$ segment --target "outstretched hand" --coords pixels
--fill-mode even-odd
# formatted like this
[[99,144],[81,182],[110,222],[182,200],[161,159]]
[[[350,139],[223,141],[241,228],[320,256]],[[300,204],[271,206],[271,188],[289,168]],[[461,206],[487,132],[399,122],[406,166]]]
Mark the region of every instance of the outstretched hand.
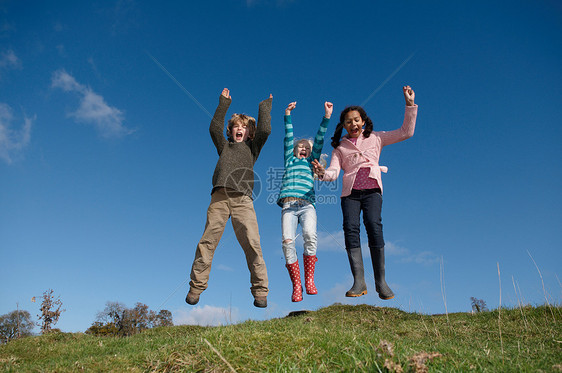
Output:
[[330,102],[326,102],[324,103],[325,113],[325,117],[326,119],[330,119],[331,115],[333,111],[333,104]]
[[262,111],[260,110],[265,110],[268,112],[272,111],[271,110],[272,102],[273,95],[271,94],[270,93],[269,98],[262,100],[259,104],[260,112]]
[[410,86],[404,86],[403,89],[404,97],[406,101],[406,105],[409,106],[414,106],[415,93]]
[[296,101],[294,102],[289,103],[285,111],[285,115],[290,115],[292,110],[296,107],[297,102]]
[[313,166],[315,174],[321,177],[325,174],[325,168],[320,164],[318,160],[314,159],[311,163]]
[[230,92],[228,88],[224,88],[221,94],[224,97],[228,99],[231,99]]

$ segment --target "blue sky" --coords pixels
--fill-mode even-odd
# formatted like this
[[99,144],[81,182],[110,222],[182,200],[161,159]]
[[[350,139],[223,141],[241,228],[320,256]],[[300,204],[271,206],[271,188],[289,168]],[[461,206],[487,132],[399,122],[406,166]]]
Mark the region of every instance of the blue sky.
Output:
[[[485,300],[490,308],[498,307],[501,277],[502,305],[545,303],[539,268],[549,302],[561,302],[562,197],[560,96],[562,55],[562,6],[556,1],[391,3],[382,1],[322,2],[275,0],[185,2],[163,5],[155,1],[80,2],[0,1],[0,315],[19,307],[37,315],[40,305],[30,301],[52,287],[67,308],[57,326],[65,331],[85,331],[108,301],[119,301],[131,307],[137,302],[173,311],[175,323],[213,324],[281,317],[293,310],[316,309],[336,303],[364,303],[426,313],[470,311],[470,296]],[[277,191],[274,176],[282,168],[283,110],[289,102],[299,101],[292,117],[296,136],[314,136],[323,114],[323,101],[330,100],[335,106],[327,137],[332,135],[340,111],[349,104],[363,104],[378,130],[393,130],[403,123],[404,102],[401,87],[407,83],[414,88],[419,111],[415,137],[383,149],[380,163],[389,167],[384,182],[383,224],[387,248],[387,279],[397,298],[383,302],[375,296],[371,265],[366,265],[369,294],[356,300],[343,297],[352,282],[341,231],[340,184],[319,187],[317,294],[291,304],[291,286],[281,250],[281,209],[270,200]],[[260,183],[255,205],[270,282],[269,308],[253,308],[246,262],[229,223],[216,253],[209,285],[195,308],[184,303],[193,254],[203,231],[217,156],[207,129],[222,88],[229,87],[233,100],[229,113],[242,112],[256,116],[259,101],[273,94],[272,132],[255,167]],[[328,138],[323,153],[332,154]]]

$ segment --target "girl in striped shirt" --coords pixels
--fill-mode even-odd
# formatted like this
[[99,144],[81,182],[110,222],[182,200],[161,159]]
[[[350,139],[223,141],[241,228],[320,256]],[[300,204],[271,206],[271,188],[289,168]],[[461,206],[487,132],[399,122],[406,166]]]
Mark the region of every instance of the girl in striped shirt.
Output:
[[318,294],[314,282],[314,276],[315,264],[318,260],[316,256],[317,240],[317,221],[315,205],[314,177],[312,162],[320,158],[326,132],[333,109],[333,104],[329,102],[324,102],[325,115],[323,119],[313,142],[307,138],[294,142],[291,112],[296,106],[296,102],[291,102],[285,111],[284,165],[285,169],[282,181],[280,194],[277,202],[282,208],[282,245],[287,267],[293,285],[292,302],[302,301],[302,295],[303,291],[301,282],[300,271],[295,244],[297,225],[301,225],[304,244],[303,260],[304,264],[305,286],[307,294]]

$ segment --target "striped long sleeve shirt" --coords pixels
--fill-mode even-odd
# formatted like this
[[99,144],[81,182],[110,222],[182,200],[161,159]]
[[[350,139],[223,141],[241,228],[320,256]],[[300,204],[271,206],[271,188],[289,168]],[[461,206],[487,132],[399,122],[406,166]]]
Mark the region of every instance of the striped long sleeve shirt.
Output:
[[323,118],[315,138],[310,156],[306,158],[299,158],[294,155],[294,141],[292,121],[290,115],[285,115],[284,119],[285,125],[284,152],[284,167],[285,169],[282,181],[280,194],[277,202],[279,206],[282,206],[282,200],[287,197],[297,197],[308,201],[315,204],[315,197],[313,171],[311,161],[319,159],[323,148],[324,138],[329,123],[329,119]]

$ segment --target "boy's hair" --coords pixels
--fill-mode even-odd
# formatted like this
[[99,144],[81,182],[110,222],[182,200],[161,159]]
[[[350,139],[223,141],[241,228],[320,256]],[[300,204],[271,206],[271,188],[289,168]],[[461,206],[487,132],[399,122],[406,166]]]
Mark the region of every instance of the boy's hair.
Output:
[[249,132],[248,139],[253,139],[255,134],[256,126],[256,120],[252,117],[245,114],[238,114],[234,113],[228,121],[227,128],[227,136],[232,139],[232,128],[236,122],[241,122],[246,125]]

